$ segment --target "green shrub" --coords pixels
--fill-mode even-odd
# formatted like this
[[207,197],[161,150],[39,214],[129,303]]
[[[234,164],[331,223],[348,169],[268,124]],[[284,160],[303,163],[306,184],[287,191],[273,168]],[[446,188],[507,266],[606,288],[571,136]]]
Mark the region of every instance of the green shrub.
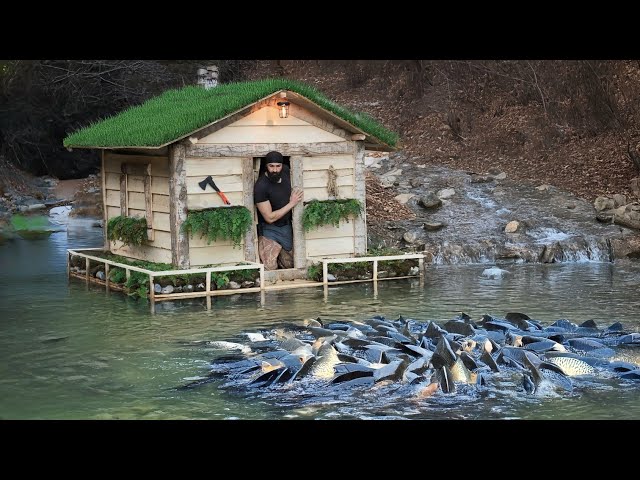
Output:
[[322,280],[322,263],[315,263],[311,265],[310,265],[307,270],[307,277],[309,280],[320,281]]
[[110,270],[109,274],[110,280],[115,283],[121,284],[125,282],[126,280],[126,271],[123,269],[118,267],[114,267]]
[[324,201],[312,200],[306,205],[303,213],[302,222],[304,230],[307,231],[325,225],[332,225],[338,227],[342,219],[347,219],[351,216],[355,217],[361,215],[363,208],[361,202],[356,199],[342,199],[338,200],[328,200]]
[[219,239],[232,239],[234,248],[240,247],[244,236],[253,223],[252,215],[246,207],[242,206],[236,206],[232,207],[218,207],[210,209],[195,211],[189,211],[186,219],[182,226],[183,231],[192,236],[199,234],[202,238],[206,237],[208,244]]
[[109,219],[107,226],[107,238],[111,241],[120,240],[126,245],[140,245],[148,239],[147,234],[147,223],[145,218],[127,217],[121,216],[117,216]]
[[130,278],[126,281],[125,286],[127,289],[129,295],[134,297],[147,298],[149,291],[149,276],[146,274],[141,272],[131,271]]
[[211,281],[216,284],[217,288],[221,288],[228,284],[230,280],[229,279],[228,272],[212,272],[211,275]]

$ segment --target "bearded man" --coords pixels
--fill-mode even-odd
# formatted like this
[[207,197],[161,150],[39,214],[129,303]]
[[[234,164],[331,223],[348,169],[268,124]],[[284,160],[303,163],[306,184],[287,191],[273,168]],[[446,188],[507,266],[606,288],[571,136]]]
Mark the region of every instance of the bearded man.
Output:
[[276,151],[270,151],[265,157],[266,170],[258,179],[254,187],[254,201],[258,210],[258,251],[260,259],[266,270],[275,270],[279,268],[293,268],[293,235],[291,222],[292,216],[291,210],[303,199],[303,191],[297,188],[292,190],[290,179],[290,167],[283,164],[283,157],[281,153]]

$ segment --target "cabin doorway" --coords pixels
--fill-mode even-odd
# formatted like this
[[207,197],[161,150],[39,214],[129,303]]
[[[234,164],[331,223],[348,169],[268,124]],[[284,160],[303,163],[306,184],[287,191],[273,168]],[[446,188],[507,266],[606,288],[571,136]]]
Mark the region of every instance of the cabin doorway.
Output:
[[[254,202],[254,229],[257,241],[256,244],[256,259],[258,262],[265,263],[260,256],[260,237],[262,234],[261,216]],[[265,175],[266,169],[266,162],[265,157],[254,157],[254,186],[258,179]],[[277,271],[281,272],[295,270],[294,266],[294,258],[293,253],[296,249],[296,245],[294,240],[292,254],[290,260],[290,264],[293,267],[288,268],[282,265],[288,263],[288,257],[283,253],[278,260],[278,264]],[[291,182],[291,171],[290,156],[283,156],[283,174],[286,174],[289,178],[289,182]]]

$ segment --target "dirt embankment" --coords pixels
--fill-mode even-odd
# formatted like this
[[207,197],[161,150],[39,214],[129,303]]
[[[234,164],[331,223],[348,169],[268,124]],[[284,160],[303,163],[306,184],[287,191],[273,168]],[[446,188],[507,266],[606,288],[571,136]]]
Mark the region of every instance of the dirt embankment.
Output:
[[640,175],[640,159],[635,165],[632,156],[640,157],[640,117],[638,111],[640,92],[640,63],[633,61],[592,62],[588,61],[524,61],[514,62],[482,61],[362,61],[267,60],[259,62],[252,75],[256,78],[282,76],[303,81],[316,87],[334,101],[350,109],[367,113],[400,136],[401,151],[406,155],[406,162],[428,166],[445,166],[453,169],[484,174],[492,167],[504,172],[512,179],[536,185],[547,184],[572,193],[591,202],[598,196],[624,194],[631,200],[640,200],[632,194],[629,181]]

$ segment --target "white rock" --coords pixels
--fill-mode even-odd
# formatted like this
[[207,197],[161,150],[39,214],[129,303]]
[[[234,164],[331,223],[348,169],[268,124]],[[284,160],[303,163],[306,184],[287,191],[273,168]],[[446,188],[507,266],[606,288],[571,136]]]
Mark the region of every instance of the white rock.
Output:
[[436,196],[442,200],[447,199],[448,199],[454,196],[456,192],[453,188],[448,188],[440,190],[436,193]]
[[402,174],[402,169],[400,169],[398,168],[385,173],[385,174],[382,175],[382,177],[394,177],[398,176]]
[[28,205],[27,210],[30,211],[43,209],[45,208],[45,204],[39,203],[35,203],[37,204]]
[[502,276],[509,273],[508,271],[501,269],[497,267],[490,267],[492,268],[485,269],[482,273],[483,276],[490,278],[502,278]]
[[415,196],[414,194],[406,193],[404,194],[400,194],[393,198],[396,200],[400,203],[402,204],[406,204],[408,201],[410,199]]

